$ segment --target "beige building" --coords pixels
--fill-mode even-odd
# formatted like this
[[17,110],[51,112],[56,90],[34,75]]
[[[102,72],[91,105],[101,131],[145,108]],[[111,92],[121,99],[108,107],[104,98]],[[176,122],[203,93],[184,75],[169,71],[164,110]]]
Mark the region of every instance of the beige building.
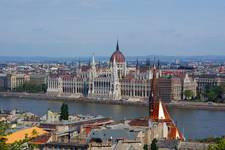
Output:
[[223,77],[215,75],[198,75],[193,77],[194,79],[197,83],[197,90],[200,95],[204,95],[206,85],[207,86],[219,86],[223,84],[225,84],[225,77]]
[[8,85],[8,89],[13,90],[15,90],[16,87],[22,86],[25,82],[29,82],[30,80],[30,76],[25,74],[9,74],[7,75]]
[[36,84],[46,84],[47,76],[48,75],[42,74],[31,74],[30,77],[30,82]]
[[181,100],[181,83],[180,78],[173,77],[175,78],[158,78],[157,81],[158,96],[162,99],[162,101],[166,102],[170,102],[172,100]]
[[197,82],[187,74],[185,74],[185,75],[182,79],[181,77],[182,87],[182,99],[189,99],[186,97],[185,96],[184,92],[187,91],[191,91],[193,93],[193,97],[196,97],[197,95],[197,90],[196,92],[197,88]]

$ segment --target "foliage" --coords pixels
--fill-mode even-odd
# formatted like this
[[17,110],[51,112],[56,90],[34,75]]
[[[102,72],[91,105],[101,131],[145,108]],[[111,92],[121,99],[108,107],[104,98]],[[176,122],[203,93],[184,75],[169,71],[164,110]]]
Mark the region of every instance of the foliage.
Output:
[[225,139],[221,139],[214,145],[210,145],[208,149],[209,150],[225,150]]
[[208,99],[210,101],[216,102],[217,99],[221,98],[223,91],[221,86],[206,86],[205,91],[205,95]]
[[8,146],[6,145],[5,140],[4,138],[0,137],[0,149],[3,150],[9,150]]
[[0,136],[5,136],[6,134],[6,130],[7,130],[9,126],[8,125],[5,121],[0,121]]
[[30,139],[29,138],[25,138],[24,140],[17,141],[12,144],[9,145],[10,150],[19,150],[23,149],[24,150],[28,150],[28,144],[27,143]]
[[40,84],[28,82],[26,82],[21,86],[16,87],[15,91],[18,92],[25,92],[32,93],[45,92],[43,93],[47,92],[47,85],[45,84]]
[[5,142],[6,142],[6,140],[3,136],[7,135],[6,134],[6,131],[8,128],[7,122],[6,124],[4,121],[0,121],[0,149],[3,150],[8,150],[8,147]]
[[185,98],[189,99],[193,97],[194,93],[193,95],[193,91],[189,90],[185,90],[184,93]]
[[158,140],[154,139],[153,140],[151,144],[151,150],[158,150],[157,141]]
[[223,95],[224,93],[225,95],[225,84],[222,84],[221,87]]
[[63,103],[61,107],[60,120],[68,120],[69,117],[68,106],[67,104]]
[[199,142],[210,143],[218,143],[221,139],[225,138],[225,137],[210,137],[208,138],[207,138],[199,140]]
[[[17,141],[9,145],[8,145],[4,142],[6,142],[6,139],[3,137],[6,135],[6,131],[9,127],[7,123],[2,121],[0,121],[0,150],[19,150],[24,149],[22,150],[26,150],[30,149],[28,150],[34,149],[32,144],[31,146],[30,144],[30,146],[29,148],[27,142],[31,140],[32,139],[27,137],[23,140]],[[35,130],[34,133],[35,135]]]
[[149,145],[145,144],[144,143],[143,150],[148,150],[148,146]]
[[38,134],[37,130],[33,129],[35,130],[32,130],[32,136],[34,136],[38,135]]

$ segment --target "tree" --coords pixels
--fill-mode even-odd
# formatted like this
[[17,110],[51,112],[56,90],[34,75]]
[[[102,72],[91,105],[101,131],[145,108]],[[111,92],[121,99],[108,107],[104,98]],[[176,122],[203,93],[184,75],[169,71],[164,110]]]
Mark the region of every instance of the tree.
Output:
[[8,129],[8,125],[3,121],[0,121],[0,150],[8,150],[9,149],[5,142],[6,142],[6,139],[4,137],[6,134],[6,130]]
[[32,130],[32,136],[37,136],[38,134],[37,130],[33,129],[35,130]]
[[222,87],[220,86],[206,86],[205,89],[205,95],[208,99],[210,101],[215,101],[220,98],[222,97],[223,91]]
[[193,97],[194,93],[193,95],[193,91],[189,90],[185,90],[183,94],[184,94],[185,98],[189,99]]
[[45,94],[47,91],[47,84],[42,84],[42,90]]
[[208,148],[208,150],[225,150],[225,139],[222,139],[218,141],[216,145],[210,145]]
[[46,93],[47,91],[47,86],[46,84],[42,84],[29,82],[25,82],[24,84],[15,88],[16,93],[17,92],[21,92],[36,93],[42,92]]
[[148,150],[148,146],[149,145],[145,144],[144,143],[143,150]]
[[225,94],[225,84],[222,84],[221,87],[222,93]]
[[69,117],[68,106],[67,104],[63,103],[61,107],[60,118],[60,120],[68,120]]
[[158,140],[154,139],[153,140],[151,144],[151,150],[158,150],[157,141]]
[[[17,141],[11,144],[6,144],[6,138],[3,137],[7,135],[6,132],[6,130],[9,129],[9,125],[5,122],[4,121],[0,121],[0,150],[19,150],[23,149],[24,150],[28,150],[28,142],[33,138],[29,138],[28,135],[25,135],[25,139],[23,140]],[[31,143],[29,150],[33,150],[34,149],[32,144]],[[34,132],[35,135],[35,131],[32,132],[32,133]]]

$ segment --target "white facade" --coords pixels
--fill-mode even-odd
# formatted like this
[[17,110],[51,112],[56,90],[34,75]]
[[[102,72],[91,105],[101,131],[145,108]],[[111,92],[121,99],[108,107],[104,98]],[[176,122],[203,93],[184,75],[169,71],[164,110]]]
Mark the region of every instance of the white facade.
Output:
[[93,56],[92,61],[89,67],[86,66],[82,69],[78,69],[76,75],[67,75],[55,77],[48,77],[48,87],[47,92],[51,94],[63,95],[78,96],[83,96],[100,99],[112,99],[116,100],[133,98],[140,99],[145,99],[149,97],[151,84],[152,72],[150,68],[145,70],[140,73],[138,70],[130,71],[126,68],[126,72],[130,72],[126,76],[121,79],[119,78],[117,61],[113,60],[113,65],[111,65],[107,68],[96,68],[95,60]]

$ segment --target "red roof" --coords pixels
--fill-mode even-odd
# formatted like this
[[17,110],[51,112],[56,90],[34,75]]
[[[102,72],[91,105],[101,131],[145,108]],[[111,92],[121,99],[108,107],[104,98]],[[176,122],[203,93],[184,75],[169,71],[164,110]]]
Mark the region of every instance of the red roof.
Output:
[[81,69],[82,72],[84,72],[88,71],[91,67],[89,66],[82,66]]
[[123,54],[119,49],[119,45],[117,40],[117,42],[116,51],[113,53],[110,59],[111,64],[114,60],[115,57],[115,61],[118,63],[124,63],[125,62],[125,58]]
[[44,134],[46,135],[39,136],[33,139],[30,143],[33,144],[45,144],[50,140],[51,136],[50,134]]
[[150,117],[152,121],[161,121],[168,122],[172,122],[172,120],[164,104],[160,101],[156,102],[155,101],[153,108],[153,112],[151,112],[151,116]]
[[146,119],[133,119],[135,120],[131,120],[128,124],[131,126],[141,126],[148,127],[148,120]]
[[179,131],[175,125],[173,125],[169,127],[169,131],[168,136],[169,139],[177,139],[184,140],[184,138],[180,131]]
[[65,74],[63,77],[64,80],[72,80],[73,78],[73,76],[71,75]]
[[122,52],[118,50],[116,50],[112,55],[110,59],[110,62],[113,62],[114,60],[115,57],[115,61],[118,63],[124,63],[125,62],[125,58]]
[[167,123],[167,124],[169,128],[168,139],[177,139],[184,140],[184,137],[183,136],[179,130],[175,125],[173,122],[171,117],[165,106],[161,101],[157,101],[156,103],[155,101],[153,108],[153,112],[151,114],[150,118],[152,121],[159,122],[163,122]]

